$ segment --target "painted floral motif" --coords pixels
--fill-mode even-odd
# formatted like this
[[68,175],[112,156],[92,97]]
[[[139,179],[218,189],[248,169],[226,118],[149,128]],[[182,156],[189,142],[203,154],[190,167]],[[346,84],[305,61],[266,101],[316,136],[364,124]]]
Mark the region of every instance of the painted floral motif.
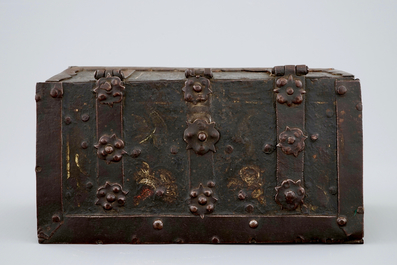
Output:
[[292,75],[290,75],[287,79],[283,77],[277,79],[276,84],[277,88],[273,91],[278,94],[277,95],[276,99],[280,104],[284,104],[285,102],[290,107],[293,103],[298,105],[299,104],[303,101],[303,96],[301,96],[307,92],[303,89],[303,85],[301,80],[297,79],[294,80]]
[[100,138],[98,144],[94,145],[94,147],[98,149],[97,151],[97,155],[100,159],[105,160],[108,165],[112,162],[118,162],[122,159],[122,155],[127,153],[126,152],[123,148],[124,148],[124,142],[120,139],[114,134],[112,136],[104,135]]
[[305,145],[304,141],[307,138],[299,128],[290,128],[287,126],[285,131],[281,132],[279,136],[279,142],[277,145],[278,148],[279,146],[286,155],[292,154],[296,157],[298,156],[299,152],[300,152],[304,149]]
[[209,94],[213,93],[212,92],[211,88],[210,80],[204,77],[197,76],[195,77],[191,77],[185,82],[185,86],[181,89],[184,93],[184,99],[189,102],[193,102],[193,104],[197,104],[199,102],[208,100]]
[[106,104],[111,106],[115,103],[121,102],[123,97],[123,92],[125,88],[120,78],[116,76],[111,76],[109,72],[106,77],[101,78],[97,81],[96,86],[93,91],[97,94],[97,98],[102,104]]
[[111,184],[107,182],[106,183],[105,185],[100,187],[97,192],[97,198],[98,198],[95,204],[97,205],[101,205],[106,211],[112,210],[113,209],[117,211],[118,209],[119,208],[124,206],[126,202],[126,198],[125,196],[129,193],[123,190],[121,185],[116,183],[112,184]]
[[186,149],[193,149],[196,153],[201,155],[206,154],[209,150],[216,152],[214,144],[218,142],[220,135],[218,131],[214,128],[215,124],[214,122],[210,123],[204,120],[198,119],[193,122],[194,123],[187,122],[188,127],[184,133],[184,141],[188,143]]
[[165,202],[170,203],[174,203],[178,195],[177,190],[177,186],[175,178],[172,176],[171,172],[165,169],[160,169],[152,170],[147,162],[143,162],[141,167],[134,175],[134,179],[137,184],[140,185],[139,193],[134,198],[134,205],[139,205],[143,201],[150,197],[154,199],[159,199]]
[[275,196],[275,200],[280,206],[281,204],[282,209],[293,210],[294,210],[301,204],[303,204],[303,200],[305,195],[305,191],[303,187],[301,187],[301,180],[294,181],[290,179],[289,179],[282,181],[281,186],[276,187],[275,189],[277,192]]
[[202,187],[204,186],[200,183],[199,187],[195,189],[193,189],[190,193],[190,198],[191,196],[189,207],[190,210],[192,214],[198,215],[203,219],[205,214],[209,214],[213,212],[214,210],[215,205],[214,205],[218,200],[218,199],[214,197],[213,191],[211,188],[212,186],[210,182],[208,186],[209,187]]

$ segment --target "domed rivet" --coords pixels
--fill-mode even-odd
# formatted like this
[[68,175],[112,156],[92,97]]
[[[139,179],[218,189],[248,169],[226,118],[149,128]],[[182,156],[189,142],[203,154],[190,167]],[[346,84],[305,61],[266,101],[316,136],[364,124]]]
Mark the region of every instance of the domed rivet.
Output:
[[250,227],[255,229],[256,228],[258,227],[258,222],[255,220],[251,220],[249,223],[249,225]]
[[225,152],[229,154],[231,154],[232,153],[234,149],[233,146],[229,145],[227,145],[225,149]]
[[356,108],[358,111],[362,111],[362,104],[360,101],[356,106]]
[[71,117],[67,116],[67,118],[66,116],[64,120],[65,124],[69,125],[71,122]]
[[35,170],[38,174],[39,173],[42,171],[42,168],[39,166],[36,166]]
[[343,95],[347,92],[347,88],[344,86],[342,85],[338,87],[336,91],[339,95]]
[[60,222],[60,216],[56,214],[52,216],[52,221],[55,222]]
[[311,135],[311,140],[314,141],[318,140],[319,134],[317,133]]
[[211,188],[215,187],[215,183],[212,181],[208,181],[207,184],[207,186]]
[[106,146],[104,149],[106,153],[110,154],[114,152],[114,148],[113,147],[109,145],[110,146]]
[[343,216],[337,218],[337,222],[339,226],[345,226],[347,224],[347,220],[346,217],[341,217]]
[[111,194],[109,194],[106,196],[106,200],[109,202],[114,202],[116,199],[115,195]]
[[157,230],[161,230],[163,227],[163,222],[160,220],[155,220],[153,223],[153,228]]
[[157,189],[155,193],[157,195],[155,196],[162,197],[164,194],[164,190],[162,189]]
[[50,92],[51,97],[55,98],[58,97],[59,93],[57,89],[56,88],[52,88]]
[[198,200],[199,204],[204,205],[208,202],[207,201],[206,197],[202,196],[199,196]]
[[195,206],[191,206],[189,207],[191,212],[194,213],[196,213],[198,210],[199,209]]
[[273,145],[269,144],[265,144],[263,148],[263,152],[267,154],[268,154],[272,153],[274,149]]
[[41,100],[41,96],[38,94],[36,94],[35,97],[35,101],[37,102]]
[[244,192],[241,190],[240,190],[238,194],[238,198],[241,200],[245,200],[246,196]]
[[85,114],[81,115],[81,118],[83,122],[87,122],[89,120],[90,116],[88,114]]
[[174,146],[173,145],[170,149],[171,154],[177,154],[178,152],[178,148]]
[[337,193],[337,187],[335,186],[331,186],[330,188],[329,186],[329,190],[332,195],[336,195]]
[[85,141],[84,140],[81,144],[81,147],[84,149],[88,148],[88,143]]
[[198,135],[198,139],[201,141],[205,141],[207,139],[207,135],[204,133],[199,133]]
[[213,236],[211,240],[212,243],[219,243],[220,241],[218,237],[217,236]]
[[251,204],[249,204],[245,207],[245,211],[249,213],[253,212],[254,208],[255,207]]
[[86,188],[89,189],[91,189],[93,186],[92,182],[87,182],[86,184]]
[[132,154],[132,157],[136,158],[141,154],[141,150],[139,149],[135,149],[133,150],[131,156]]

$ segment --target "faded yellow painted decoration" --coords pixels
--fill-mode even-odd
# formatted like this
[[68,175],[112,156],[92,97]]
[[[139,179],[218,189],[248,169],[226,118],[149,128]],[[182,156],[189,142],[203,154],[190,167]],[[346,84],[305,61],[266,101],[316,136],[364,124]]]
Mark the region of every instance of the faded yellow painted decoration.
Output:
[[228,183],[227,187],[235,190],[244,188],[252,192],[251,193],[252,198],[257,200],[263,205],[267,204],[264,197],[264,192],[262,187],[263,181],[261,178],[261,174],[263,171],[258,166],[250,165],[251,166],[246,166],[239,170],[238,177],[231,178]]
[[76,154],[75,157],[75,162],[81,173],[85,175],[88,175],[81,167],[79,164],[79,154]]

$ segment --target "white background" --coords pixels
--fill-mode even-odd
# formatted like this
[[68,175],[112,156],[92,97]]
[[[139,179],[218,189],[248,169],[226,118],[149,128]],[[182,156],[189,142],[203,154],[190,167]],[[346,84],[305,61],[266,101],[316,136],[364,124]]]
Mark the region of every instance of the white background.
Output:
[[[396,124],[397,86],[396,78],[397,72],[397,1],[239,1],[54,1],[42,1],[0,0],[0,109],[1,113],[0,134],[1,138],[0,167],[0,264],[225,264],[268,264],[272,263],[301,264],[319,263],[324,264],[397,264],[397,173],[397,128]],[[353,73],[361,80],[363,100],[364,142],[365,245],[93,245],[38,245],[36,234],[35,189],[35,82],[43,81],[70,66],[159,66],[182,67],[269,67],[287,64],[305,64],[311,67],[331,67]]]

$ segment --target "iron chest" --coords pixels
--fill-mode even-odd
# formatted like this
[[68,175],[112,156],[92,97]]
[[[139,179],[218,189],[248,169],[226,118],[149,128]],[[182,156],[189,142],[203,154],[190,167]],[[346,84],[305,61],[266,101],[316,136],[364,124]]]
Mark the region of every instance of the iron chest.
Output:
[[332,69],[310,69],[304,65],[287,65],[272,68],[246,69],[115,68],[107,67],[72,67],[42,83],[38,83],[36,90],[37,112],[37,200],[38,238],[40,243],[289,243],[295,242],[362,243],[363,233],[362,145],[362,111],[360,83],[353,75]]

